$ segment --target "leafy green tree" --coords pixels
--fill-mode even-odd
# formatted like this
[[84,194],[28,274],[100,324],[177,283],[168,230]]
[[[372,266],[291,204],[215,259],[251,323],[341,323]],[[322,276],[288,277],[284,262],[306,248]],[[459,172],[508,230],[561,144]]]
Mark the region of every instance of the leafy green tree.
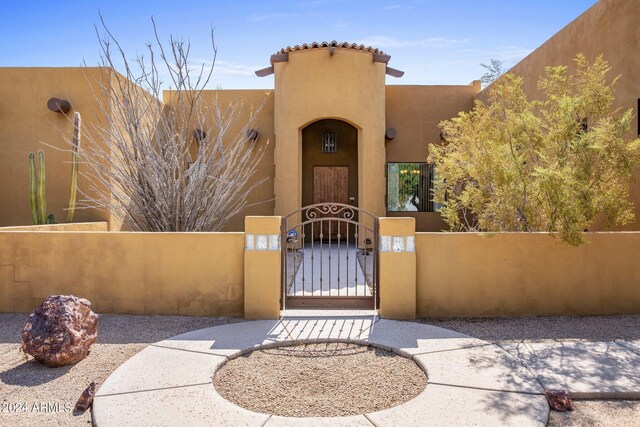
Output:
[[601,56],[591,63],[582,55],[577,55],[575,73],[569,74],[565,66],[547,67],[537,85],[542,95],[539,101],[530,101],[524,91],[521,77],[507,73],[490,87],[487,102],[477,101],[473,110],[440,124],[447,143],[430,145],[429,161],[435,163],[438,172],[434,192],[434,200],[443,205],[441,214],[452,230],[497,232],[502,231],[544,231],[556,234],[566,243],[577,245],[584,242],[583,231],[599,218],[605,226],[628,224],[634,220],[633,205],[629,197],[629,188],[640,158],[640,140],[628,138],[634,116],[633,110],[621,111],[613,108],[616,78],[609,80],[607,76],[612,69]]

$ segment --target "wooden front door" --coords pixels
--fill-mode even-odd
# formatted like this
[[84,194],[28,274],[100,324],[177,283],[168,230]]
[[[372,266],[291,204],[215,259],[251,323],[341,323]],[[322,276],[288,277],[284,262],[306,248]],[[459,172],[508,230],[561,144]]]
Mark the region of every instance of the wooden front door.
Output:
[[[313,203],[341,203],[348,204],[349,172],[349,166],[314,166],[313,171]],[[324,226],[322,230],[314,228],[313,236],[314,240],[319,240],[321,231],[325,240],[331,238],[332,240],[345,239],[347,231],[347,223],[342,222],[334,225],[329,232],[329,228]]]

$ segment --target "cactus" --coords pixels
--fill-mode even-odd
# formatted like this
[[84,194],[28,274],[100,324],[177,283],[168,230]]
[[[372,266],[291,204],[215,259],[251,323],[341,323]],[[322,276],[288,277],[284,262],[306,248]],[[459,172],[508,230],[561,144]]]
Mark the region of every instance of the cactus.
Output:
[[34,224],[39,224],[37,197],[36,172],[35,156],[32,151],[29,155],[29,189],[30,203],[32,218]]
[[36,167],[35,156],[33,152],[29,153],[29,191],[31,212],[33,221],[35,225],[48,224],[55,224],[55,219],[53,214],[47,214],[46,191],[46,179],[45,158],[43,150],[38,150],[38,163]]
[[[35,225],[50,224],[55,224],[55,218],[53,213],[47,214],[46,187],[46,173],[44,152],[38,149],[38,164],[36,165],[35,155],[33,152],[29,153],[29,195],[32,218]],[[72,143],[71,176],[71,180],[69,204],[66,221],[70,223],[73,219],[76,203],[78,172],[78,153],[80,142],[80,136],[81,116],[77,111],[74,115],[74,130]]]
[[72,160],[71,183],[69,205],[67,215],[67,223],[72,222],[75,210],[77,189],[78,171],[78,152],[80,141],[80,135],[81,117],[79,112],[74,112],[74,130],[72,144]]
[[37,175],[37,192],[38,210],[39,224],[47,224],[47,218],[46,187],[46,178],[45,159],[43,150],[38,150],[38,165],[39,167]]

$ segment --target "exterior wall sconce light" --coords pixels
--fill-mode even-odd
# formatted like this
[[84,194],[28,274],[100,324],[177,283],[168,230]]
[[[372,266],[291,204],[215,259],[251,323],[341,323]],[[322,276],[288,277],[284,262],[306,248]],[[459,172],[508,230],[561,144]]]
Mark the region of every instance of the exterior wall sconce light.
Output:
[[251,129],[248,130],[246,134],[247,139],[253,142],[254,142],[259,138],[260,134],[256,129],[251,128]]
[[386,130],[385,137],[388,140],[392,140],[396,137],[397,133],[395,128],[389,128]]
[[47,101],[47,108],[53,112],[66,114],[71,110],[71,106],[70,101],[53,97]]
[[330,131],[326,131],[322,137],[322,152],[326,154],[333,154],[337,153],[337,133]]
[[201,129],[195,129],[193,132],[193,138],[199,142],[203,141],[206,137],[207,136],[205,131]]

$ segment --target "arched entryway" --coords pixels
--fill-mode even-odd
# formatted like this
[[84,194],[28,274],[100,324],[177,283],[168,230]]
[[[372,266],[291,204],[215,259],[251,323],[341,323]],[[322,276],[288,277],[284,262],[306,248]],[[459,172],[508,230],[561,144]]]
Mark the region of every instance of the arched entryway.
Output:
[[358,130],[350,124],[344,121],[335,119],[324,119],[313,122],[302,129],[302,206],[307,206],[318,203],[340,203],[358,206]]
[[282,238],[283,260],[283,308],[322,307],[345,308],[376,308],[376,267],[377,217],[359,208],[358,129],[348,122],[333,118],[314,121],[301,129],[302,168],[301,173],[301,196],[302,208],[283,216]]

